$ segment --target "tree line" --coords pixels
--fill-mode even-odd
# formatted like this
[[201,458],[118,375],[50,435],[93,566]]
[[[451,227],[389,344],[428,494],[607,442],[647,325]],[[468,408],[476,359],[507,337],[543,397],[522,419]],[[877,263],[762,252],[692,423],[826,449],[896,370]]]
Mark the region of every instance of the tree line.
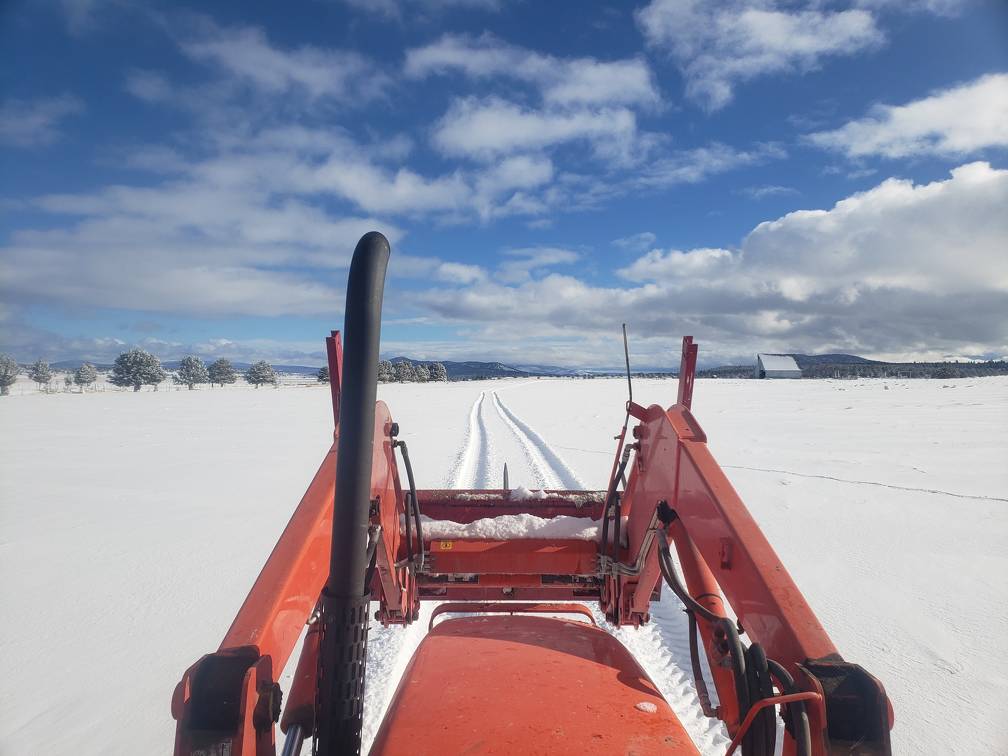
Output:
[[[378,364],[378,382],[382,383],[403,382],[448,382],[447,368],[440,362],[425,363],[414,363],[404,360],[398,361],[380,360]],[[329,367],[322,367],[317,375],[318,382],[329,382]]]
[[[239,374],[229,359],[220,358],[207,366],[200,357],[193,355],[184,357],[180,362],[177,370],[170,374],[164,369],[156,356],[142,349],[131,349],[117,356],[107,381],[115,386],[139,391],[145,385],[157,387],[170,377],[175,385],[184,385],[191,390],[196,386],[205,384],[225,386],[236,382]],[[392,362],[383,359],[378,365],[378,378],[380,382],[414,382],[447,381],[447,371],[442,363],[415,364],[405,361]],[[258,389],[262,385],[277,385],[279,378],[269,361],[262,360],[251,364],[243,374],[245,381]],[[85,362],[75,372],[64,375],[65,388],[76,386],[82,391],[96,384],[98,372],[94,365]],[[7,396],[22,368],[12,357],[0,353],[0,393]],[[54,373],[48,362],[40,359],[27,368],[26,373],[41,389],[50,386],[54,378]],[[324,367],[316,374],[319,382],[329,382],[329,367]]]
[[[206,384],[222,386],[235,383],[239,374],[231,362],[223,357],[207,366],[199,356],[188,356],[182,359],[177,370],[171,373],[165,370],[156,356],[142,349],[132,349],[120,354],[116,359],[108,376],[108,382],[115,386],[139,391],[145,384],[156,387],[169,378],[177,385],[185,385],[191,390],[197,385]],[[277,374],[269,362],[264,360],[251,364],[243,375],[247,382],[258,387],[265,384],[276,384],[278,380]],[[68,388],[77,385],[82,391],[94,385],[98,378],[98,371],[92,363],[85,362],[75,371],[64,376],[64,385]],[[22,370],[15,360],[6,354],[0,354],[0,392],[6,396]],[[26,373],[41,389],[51,385],[55,374],[47,361],[39,359],[27,368]]]

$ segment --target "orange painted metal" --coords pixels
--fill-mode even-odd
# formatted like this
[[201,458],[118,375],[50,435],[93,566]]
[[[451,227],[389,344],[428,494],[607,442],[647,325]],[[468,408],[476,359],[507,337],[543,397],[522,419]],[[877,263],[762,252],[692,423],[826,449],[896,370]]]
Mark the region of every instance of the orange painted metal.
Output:
[[334,427],[338,432],[339,425],[341,396],[343,352],[340,331],[332,331],[330,336],[326,338],[327,359],[330,377],[330,383],[334,420]]
[[568,516],[600,519],[606,493],[601,491],[545,490],[543,499],[511,499],[504,490],[443,489],[417,490],[417,497],[422,512],[433,520],[447,520],[467,524],[479,519],[504,515],[529,513],[544,518]]
[[504,540],[448,539],[432,539],[427,542],[431,561],[429,572],[436,574],[504,574],[527,575],[594,575],[597,571],[597,544],[593,541],[574,539],[526,539]]
[[698,751],[660,693],[626,649],[611,635],[584,622],[516,615],[461,618],[442,621],[422,641],[405,672],[372,747],[371,754],[606,754],[694,754]]
[[277,671],[282,669],[299,637],[306,620],[315,608],[319,593],[328,573],[328,558],[338,441],[330,449],[220,645],[219,650],[244,646],[255,646],[261,656],[270,656]]
[[[421,600],[486,601],[517,600],[522,601],[546,601],[599,600],[598,585],[582,586],[575,584],[542,584],[526,586],[517,584],[525,576],[514,576],[516,580],[511,580],[508,585],[497,584],[490,586],[471,583],[450,583],[440,582],[422,577],[418,580]],[[538,580],[539,576],[530,576]]]
[[[375,407],[370,523],[379,537],[372,591],[383,624],[407,624],[416,618],[420,599],[495,603],[441,606],[433,616],[451,611],[514,612],[574,611],[592,617],[588,609],[498,602],[597,599],[614,623],[644,623],[661,582],[657,551],[658,511],[676,513],[666,531],[674,543],[688,591],[712,613],[724,617],[723,592],[752,640],[793,674],[799,694],[768,699],[779,704],[805,699],[815,756],[828,753],[827,701],[849,708],[842,691],[825,693],[820,681],[851,673],[778,558],[706,447],[706,436],[690,410],[697,348],[688,337],[683,343],[678,400],[671,409],[627,403],[627,413],[639,423],[633,430],[635,455],[621,502],[628,547],[619,549],[617,566],[599,558],[597,542],[574,539],[426,539],[426,569],[415,574],[400,527],[406,511],[393,448],[391,414],[381,401]],[[517,615],[446,620],[432,630],[413,657],[376,741],[372,753],[455,753],[471,747],[484,753],[696,753],[695,748],[651,682],[615,638],[583,623]],[[238,756],[274,756],[275,681],[316,603],[328,571],[337,445],[336,439],[216,653],[204,657],[186,671],[173,696],[177,756],[207,747]],[[529,512],[544,517],[567,515],[600,518],[604,492],[550,491],[543,500],[512,501],[505,491],[433,491],[418,491],[420,510],[429,517],[467,523],[483,517]],[[742,717],[726,655],[707,620],[696,617],[720,701],[718,714],[738,742],[762,702]],[[317,683],[317,632],[308,632],[283,725],[311,729]],[[339,421],[342,356],[338,331],[327,339],[335,421]],[[880,683],[862,670],[855,684],[868,686],[892,728],[892,712]],[[784,756],[795,753],[791,736],[784,741]],[[654,703],[655,713],[637,709],[636,703]]]
[[[681,519],[676,519],[669,528],[669,533],[676,550],[688,591],[700,604],[719,617],[727,617],[719,588],[712,574],[684,528]],[[701,616],[696,616],[697,625],[709,662],[709,666],[718,697],[719,705],[718,715],[732,735],[740,725],[741,716],[735,690],[735,683],[730,663],[721,663],[728,657],[717,641],[710,622]]]
[[318,676],[320,629],[316,621],[306,633],[290,690],[286,697],[284,710],[280,725],[282,731],[286,733],[292,725],[300,725],[305,732],[313,732],[314,714]]
[[[822,693],[817,682],[799,667],[806,660],[839,655],[808,604],[708,450],[704,433],[690,411],[678,404],[667,411],[658,405],[651,405],[635,433],[641,448],[623,500],[631,528],[647,519],[638,510],[653,513],[658,502],[665,501],[674,510],[690,540],[707,569],[744,626],[751,640],[760,642],[769,657],[781,663],[792,673],[800,690]],[[808,708],[814,755],[827,753],[825,710],[811,704]],[[724,682],[715,679],[728,727],[738,726],[739,711]],[[621,589],[638,593],[629,605],[639,604],[655,585],[620,577]],[[700,622],[705,648],[710,642],[708,625]],[[630,529],[631,555],[634,551],[634,531]],[[632,618],[625,614],[620,621],[629,623]]]
[[[241,691],[221,690],[225,701],[242,696],[238,710],[223,718],[218,743],[227,743],[233,756],[274,756],[272,721],[255,727],[253,713],[286,664],[308,617],[312,614],[328,573],[336,461],[338,442],[336,438],[215,654],[205,656],[186,671],[173,694],[172,713],[177,722],[175,756],[190,756],[195,738],[205,737],[193,729],[192,688],[200,678],[200,668],[210,660],[236,656],[248,659],[249,669]],[[402,494],[391,446],[391,416],[384,402],[376,402],[371,500],[392,502],[392,506],[380,508],[383,543],[378,556],[394,564],[399,543],[397,512],[402,512]],[[401,607],[411,582],[387,594],[379,582],[379,598],[390,606]]]
[[[826,700],[819,679],[808,669],[827,670],[834,664],[875,692],[862,699],[867,702],[874,695],[888,707],[882,684],[843,660],[781,562],[706,446],[706,436],[690,409],[697,348],[688,336],[683,342],[678,402],[671,408],[630,406],[630,414],[641,422],[633,429],[636,453],[621,505],[627,520],[628,547],[625,563],[605,576],[601,602],[608,617],[621,624],[638,624],[661,578],[654,564],[657,550],[650,531],[663,525],[655,520],[655,511],[666,504],[676,515],[669,530],[678,553],[689,592],[716,614],[723,616],[722,592],[733,608],[751,641],[761,643],[768,657],[784,665],[793,676],[800,691],[818,696],[807,705],[814,755],[828,752]],[[726,651],[714,641],[711,624],[698,617],[698,626],[712,666],[721,704],[719,714],[734,734],[742,725],[731,672],[718,666]],[[872,711],[855,716],[871,730]],[[784,742],[784,754],[794,753],[794,740],[789,735]],[[888,746],[887,731],[877,738],[884,752]],[[850,705],[838,700],[841,716],[851,716],[842,709]]]
[[565,614],[576,614],[586,617],[592,626],[597,626],[593,615],[589,609],[582,604],[560,603],[484,602],[446,602],[435,607],[430,618],[428,630],[433,629],[435,619],[442,614],[451,613],[505,613],[512,614],[516,613]]

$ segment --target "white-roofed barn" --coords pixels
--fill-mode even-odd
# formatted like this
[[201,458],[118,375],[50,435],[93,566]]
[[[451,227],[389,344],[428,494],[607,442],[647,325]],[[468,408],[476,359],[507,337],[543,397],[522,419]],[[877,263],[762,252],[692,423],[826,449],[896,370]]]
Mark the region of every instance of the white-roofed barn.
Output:
[[802,378],[802,373],[794,358],[788,355],[760,354],[757,357],[755,372],[755,378]]

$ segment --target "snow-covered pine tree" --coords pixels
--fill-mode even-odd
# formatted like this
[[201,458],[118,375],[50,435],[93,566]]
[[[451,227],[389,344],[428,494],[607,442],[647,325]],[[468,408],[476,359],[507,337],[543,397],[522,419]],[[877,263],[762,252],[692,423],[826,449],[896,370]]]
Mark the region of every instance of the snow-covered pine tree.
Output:
[[72,374],[68,372],[64,377],[64,387],[65,392],[69,392],[74,384],[74,378]]
[[85,361],[77,370],[74,374],[72,380],[76,385],[80,386],[82,392],[97,380],[97,372],[93,365]]
[[445,382],[449,379],[445,365],[439,362],[430,364],[429,368],[431,379],[432,381]]
[[52,379],[52,372],[47,361],[39,359],[29,367],[28,372],[29,377],[37,384],[40,390],[43,386],[47,386]]
[[10,386],[14,384],[20,371],[20,367],[14,359],[6,354],[0,354],[0,395],[8,395]]
[[232,384],[236,382],[237,378],[237,374],[231,362],[227,359],[221,358],[212,363],[208,369],[209,382],[213,385],[215,383],[219,384],[223,387],[226,384]]
[[324,366],[320,368],[316,376],[319,383],[330,383],[330,372],[328,366]]
[[430,379],[430,373],[428,367],[422,363],[414,366],[414,379],[416,382],[427,383]]
[[159,359],[152,354],[141,349],[134,348],[119,355],[115,360],[109,380],[113,385],[124,387],[132,387],[134,391],[139,391],[142,385],[151,385],[155,387],[167,377],[165,370],[161,367]]
[[177,376],[179,382],[187,386],[189,390],[193,389],[194,385],[208,383],[210,379],[209,372],[203,361],[197,356],[191,355],[183,358],[180,362]]
[[249,384],[253,384],[257,389],[263,384],[272,384],[276,382],[277,378],[276,374],[272,366],[265,360],[254,362],[245,373],[245,379]]
[[406,360],[402,360],[394,363],[394,377],[397,382],[410,382],[415,380],[414,370],[412,364]]
[[388,360],[380,360],[378,364],[378,382],[384,383],[395,381],[395,375],[392,363]]

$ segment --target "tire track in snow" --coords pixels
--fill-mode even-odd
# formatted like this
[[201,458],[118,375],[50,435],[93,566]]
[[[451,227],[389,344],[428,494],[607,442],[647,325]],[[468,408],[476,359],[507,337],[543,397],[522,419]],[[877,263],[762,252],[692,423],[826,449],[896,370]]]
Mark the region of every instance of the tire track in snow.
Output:
[[481,416],[482,407],[485,397],[485,392],[481,392],[474,401],[470,411],[465,439],[462,446],[453,463],[448,475],[445,480],[445,488],[452,489],[474,487],[477,476],[480,459],[485,456],[487,444],[485,426]]
[[[530,460],[537,458],[541,461],[540,471],[546,476],[550,475],[555,476],[559,488],[578,490],[583,490],[585,486],[573,471],[559,455],[555,453],[546,441],[533,429],[514,414],[499,397],[494,391],[494,399],[495,405],[502,417],[515,434],[522,445],[529,452]],[[539,465],[533,461],[534,467]]]
[[474,474],[468,487],[478,489],[488,489],[494,487],[492,479],[494,475],[496,456],[493,443],[487,430],[485,417],[486,407],[486,395],[483,391],[480,397],[476,415],[478,439],[479,440]]
[[561,488],[559,480],[545,460],[539,450],[503,410],[498,394],[494,390],[493,399],[495,408],[499,416],[518,441],[528,464],[529,471],[534,479],[534,487],[542,489],[551,488]]

